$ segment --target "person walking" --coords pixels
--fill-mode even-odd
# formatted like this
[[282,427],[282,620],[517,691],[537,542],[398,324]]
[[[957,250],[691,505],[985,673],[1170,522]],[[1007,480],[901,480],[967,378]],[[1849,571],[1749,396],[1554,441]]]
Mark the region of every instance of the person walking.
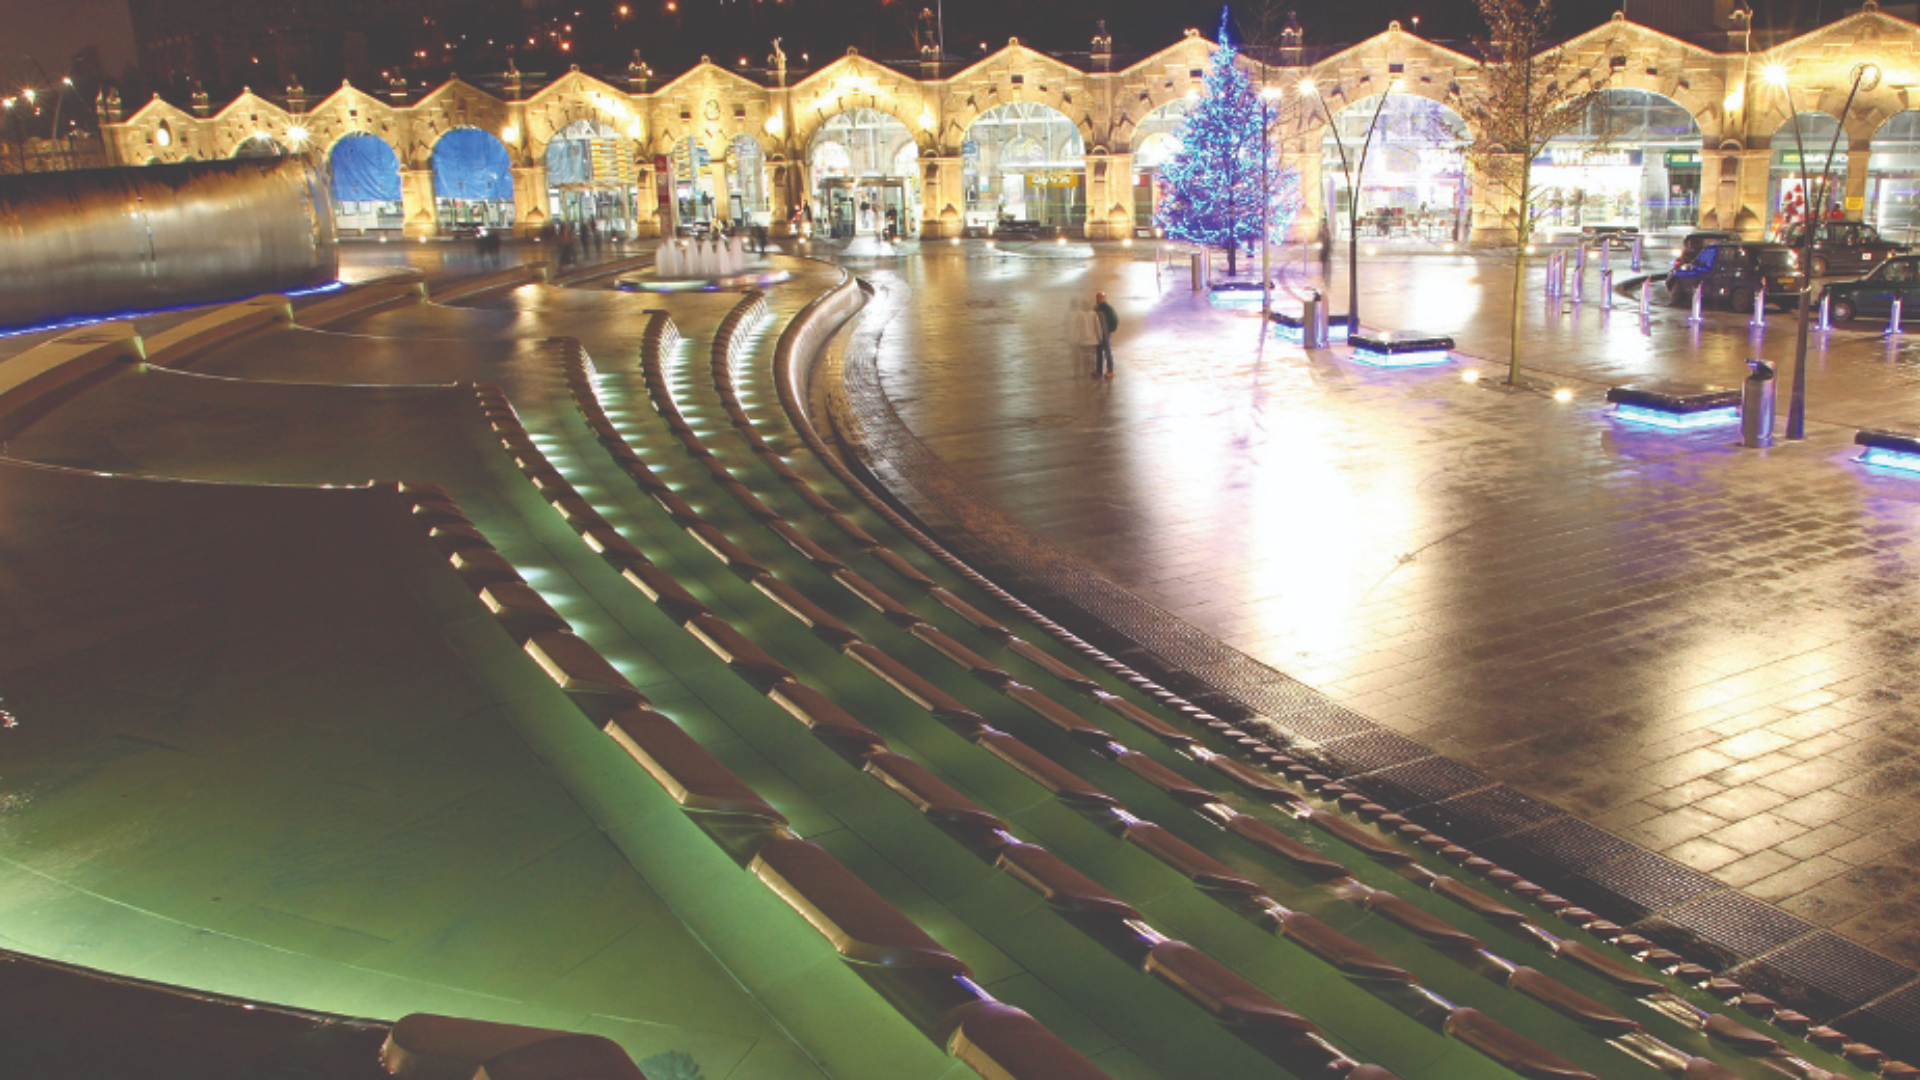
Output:
[[1104,292],[1098,292],[1096,296],[1094,313],[1098,321],[1098,341],[1095,347],[1095,369],[1093,377],[1113,378],[1114,362],[1112,348],[1112,335],[1118,330],[1119,322],[1115,309],[1110,305]]

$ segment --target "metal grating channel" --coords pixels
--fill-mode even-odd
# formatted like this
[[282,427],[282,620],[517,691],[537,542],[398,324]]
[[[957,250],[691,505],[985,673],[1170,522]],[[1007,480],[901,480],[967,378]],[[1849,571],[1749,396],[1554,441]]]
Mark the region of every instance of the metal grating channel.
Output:
[[[1316,763],[1327,764],[1333,771],[1328,774],[1342,776],[1382,769],[1433,756],[1431,750],[1419,743],[1391,731],[1376,728],[1331,740],[1323,744],[1316,753]],[[1320,763],[1320,757],[1328,760]]]
[[[1665,912],[1634,928],[1645,935],[1679,951],[1688,946],[1703,946],[1721,959],[1716,966],[1725,968],[1775,949],[1816,930],[1812,924],[1736,891],[1721,891]],[[1684,949],[1692,956],[1696,949]]]
[[1556,805],[1533,797],[1503,784],[1497,785],[1415,809],[1406,815],[1412,820],[1458,843],[1471,846],[1534,826],[1564,815],[1564,811]]
[[1915,971],[1828,931],[1820,931],[1731,971],[1729,976],[1795,1005],[1816,1019],[1825,1020],[1855,1009],[1915,980]]
[[1920,1060],[1920,984],[1915,984],[1891,994],[1835,1021],[1834,1026],[1856,1039],[1880,1049],[1904,1061]]
[[1453,797],[1490,784],[1489,780],[1476,770],[1446,758],[1430,757],[1425,759],[1353,777],[1347,782],[1392,809],[1402,809]]
[[1629,922],[1723,889],[1717,880],[1653,852],[1638,851],[1585,872],[1578,876],[1604,891],[1611,903],[1589,893],[1589,906],[1615,920]]

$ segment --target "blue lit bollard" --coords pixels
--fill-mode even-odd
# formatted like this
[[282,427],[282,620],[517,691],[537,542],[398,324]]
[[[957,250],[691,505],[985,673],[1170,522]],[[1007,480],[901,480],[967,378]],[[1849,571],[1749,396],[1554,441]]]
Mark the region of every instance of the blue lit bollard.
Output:
[[1554,298],[1557,294],[1557,277],[1559,265],[1559,253],[1550,253],[1546,265],[1543,287],[1545,297],[1549,299]]
[[1885,334],[1890,337],[1901,335],[1902,312],[1903,300],[1896,296],[1893,300],[1888,324]]
[[1584,246],[1576,248],[1573,279],[1573,292],[1572,299],[1576,304],[1584,302],[1586,250]]
[[1691,302],[1691,312],[1688,320],[1690,324],[1700,324],[1703,320],[1703,291],[1699,288],[1695,288],[1692,293]]
[[1642,271],[1643,237],[1637,233],[1632,237],[1631,248],[1631,256],[1630,269],[1634,272]]
[[1646,334],[1650,333],[1651,321],[1651,293],[1652,281],[1650,277],[1642,281],[1639,292],[1639,311],[1642,333]]
[[1823,291],[1820,301],[1818,313],[1817,331],[1821,333],[1827,333],[1831,331],[1831,296]]
[[1611,307],[1613,292],[1613,268],[1609,265],[1604,265],[1600,272],[1600,284],[1603,301],[1607,306]]
[[1754,296],[1752,317],[1750,321],[1750,327],[1764,329],[1765,323],[1766,289],[1764,282]]

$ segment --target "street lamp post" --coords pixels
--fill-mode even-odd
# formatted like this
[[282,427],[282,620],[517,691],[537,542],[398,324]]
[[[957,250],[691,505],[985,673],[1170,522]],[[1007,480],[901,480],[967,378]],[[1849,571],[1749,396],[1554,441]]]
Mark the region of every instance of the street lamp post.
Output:
[[[1284,93],[1280,86],[1267,85],[1261,90],[1262,110],[1262,332],[1264,336],[1272,318],[1272,303],[1271,220],[1274,179],[1270,173],[1274,163],[1268,144],[1275,122],[1275,103]],[[1268,65],[1262,62],[1262,82],[1266,81],[1269,71]],[[1284,142],[1279,151],[1284,154]]]
[[1800,234],[1800,269],[1802,273],[1797,319],[1795,354],[1786,435],[1789,440],[1804,440],[1806,373],[1813,272],[1812,252],[1820,214],[1812,199],[1817,191],[1822,202],[1827,200],[1834,154],[1855,98],[1862,89],[1870,92],[1877,87],[1882,73],[1876,64],[1866,63],[1856,64],[1850,75],[1850,90],[1839,116],[1839,121],[1823,163],[1818,188],[1812,185],[1798,111],[1785,66],[1776,63],[1768,65],[1763,74],[1764,81],[1783,92],[1791,115],[1802,184],[1802,199],[1806,206]]
[[1359,332],[1360,311],[1357,266],[1359,205],[1363,172],[1373,133],[1390,94],[1399,88],[1399,78],[1391,79],[1378,104],[1366,130],[1356,163],[1351,162],[1337,123],[1324,97],[1318,94],[1315,82],[1309,78],[1300,80],[1299,89],[1302,94],[1318,101],[1328,126],[1333,135],[1341,162],[1341,169],[1347,181],[1349,201],[1349,294],[1348,331],[1349,337]]

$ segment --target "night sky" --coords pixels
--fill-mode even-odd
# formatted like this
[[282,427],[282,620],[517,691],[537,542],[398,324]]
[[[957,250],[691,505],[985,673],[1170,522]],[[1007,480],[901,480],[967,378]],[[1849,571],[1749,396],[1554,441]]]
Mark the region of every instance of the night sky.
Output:
[[[884,58],[910,57],[914,18],[927,0],[675,0],[676,14],[668,15],[666,0],[629,0],[634,16],[603,34],[584,27],[579,49],[567,58],[591,69],[620,68],[636,46],[663,75],[683,70],[705,53],[730,66],[743,57],[760,65],[773,35],[781,33],[797,68],[801,52],[814,52],[810,67],[839,54],[850,44]],[[946,0],[944,14],[950,55],[967,59],[1000,48],[1011,35],[1049,52],[1086,52],[1096,18],[1105,18],[1121,55],[1155,52],[1178,39],[1184,27],[1197,27],[1210,37],[1219,20],[1220,0]],[[58,76],[71,56],[85,45],[99,45],[106,74],[116,74],[135,58],[125,0],[0,0],[0,81],[37,81],[39,68]],[[1310,46],[1354,42],[1378,33],[1395,19],[1436,40],[1468,40],[1482,30],[1474,0],[1273,0],[1276,11],[1297,10]],[[1841,0],[1762,0],[1755,25],[1764,28],[1834,18],[1843,10]],[[1619,6],[1618,0],[1559,0],[1556,33],[1570,36],[1602,22]],[[557,6],[582,9],[587,24],[604,18],[624,0],[577,0]],[[1236,16],[1250,23],[1260,5],[1252,0],[1235,5]],[[456,20],[463,8],[476,9],[488,0],[451,4]]]

